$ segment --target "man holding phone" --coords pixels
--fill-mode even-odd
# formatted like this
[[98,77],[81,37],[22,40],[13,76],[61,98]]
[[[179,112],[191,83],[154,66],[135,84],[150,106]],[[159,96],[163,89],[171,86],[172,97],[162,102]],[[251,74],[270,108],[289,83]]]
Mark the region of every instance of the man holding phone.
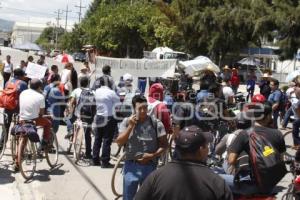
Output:
[[164,126],[161,121],[147,114],[148,109],[147,100],[144,96],[138,95],[133,97],[132,102],[135,113],[128,118],[124,119],[120,126],[118,139],[116,139],[116,143],[121,146],[126,144],[125,149],[125,161],[123,175],[124,173],[123,198],[125,200],[133,200],[138,188],[149,174],[156,169],[157,164],[157,160],[162,153],[167,149],[168,144]]

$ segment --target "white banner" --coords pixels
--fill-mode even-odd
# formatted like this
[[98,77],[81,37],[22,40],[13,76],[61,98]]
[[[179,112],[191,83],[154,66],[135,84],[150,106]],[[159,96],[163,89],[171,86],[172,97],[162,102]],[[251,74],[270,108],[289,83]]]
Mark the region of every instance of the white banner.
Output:
[[43,66],[33,63],[29,62],[25,72],[27,77],[32,79],[35,78],[40,79],[44,78],[47,68],[48,67]]
[[123,74],[127,73],[131,74],[136,80],[139,77],[163,77],[161,78],[173,77],[175,72],[175,68],[177,63],[176,59],[161,60],[143,59],[127,59],[104,57],[96,57],[96,77],[102,75],[102,70],[103,66],[107,65],[111,66],[111,74],[115,81],[118,81]]

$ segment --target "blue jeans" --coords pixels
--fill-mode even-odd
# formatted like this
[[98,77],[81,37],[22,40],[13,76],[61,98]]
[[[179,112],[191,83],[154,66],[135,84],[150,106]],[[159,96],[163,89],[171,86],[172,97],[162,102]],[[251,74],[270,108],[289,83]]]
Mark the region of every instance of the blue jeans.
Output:
[[64,119],[64,121],[66,124],[67,128],[67,132],[70,133],[72,132],[73,128],[73,122],[72,124],[71,119],[67,118],[68,119]]
[[293,139],[294,145],[300,145],[299,129],[300,127],[300,119],[298,119],[294,121],[293,124],[293,132],[292,130],[293,135]]
[[138,87],[141,93],[144,94],[146,89],[147,79],[148,78],[138,78]]
[[290,107],[286,112],[284,116],[283,125],[283,127],[287,127],[290,117],[293,115],[292,107]]
[[123,175],[123,200],[133,200],[136,193],[139,185],[141,185],[148,175],[156,169],[156,163],[152,162],[146,165],[143,165],[133,161],[125,161]]
[[53,121],[52,119],[52,129],[55,134],[56,134],[59,128],[60,122],[60,120],[58,120],[54,119]]

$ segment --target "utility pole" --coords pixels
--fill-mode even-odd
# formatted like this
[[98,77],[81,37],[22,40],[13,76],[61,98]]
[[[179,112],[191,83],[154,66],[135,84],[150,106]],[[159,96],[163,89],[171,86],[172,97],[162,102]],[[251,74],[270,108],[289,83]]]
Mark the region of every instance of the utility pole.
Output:
[[82,0],[80,0],[80,5],[78,6],[74,6],[78,8],[79,8],[79,13],[78,11],[79,17],[79,24],[81,21],[82,8],[87,8],[83,6],[82,5]]
[[65,32],[67,32],[67,27],[68,17],[68,13],[71,12],[72,12],[72,11],[68,9],[68,3],[66,8],[67,9],[62,11],[66,13],[65,22]]
[[61,20],[60,16],[62,13],[62,12],[59,8],[57,12],[54,12],[58,14],[57,15],[56,21],[57,19],[56,32],[55,45],[55,49],[57,49],[57,45],[58,35],[59,21]]

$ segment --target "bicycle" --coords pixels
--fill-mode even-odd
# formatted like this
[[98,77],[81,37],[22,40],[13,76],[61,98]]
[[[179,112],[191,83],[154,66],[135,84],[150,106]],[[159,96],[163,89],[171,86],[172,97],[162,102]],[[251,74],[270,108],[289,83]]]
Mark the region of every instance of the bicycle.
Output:
[[[16,170],[20,171],[25,180],[30,180],[33,176],[36,169],[36,165],[37,155],[42,153],[42,149],[38,149],[36,143],[39,142],[39,137],[37,133],[37,128],[34,122],[30,120],[26,121],[22,121],[14,127],[11,133],[11,147],[12,157],[15,164]],[[51,131],[51,137],[47,145],[43,149],[47,163],[50,167],[52,169],[57,166],[58,158],[58,143],[56,135]]]
[[288,159],[284,162],[290,166],[290,173],[292,173],[293,177],[292,182],[289,184],[287,192],[282,196],[282,200],[300,200],[300,184],[296,182],[295,181],[299,173],[300,165],[295,161],[294,157],[287,155]]
[[[3,122],[3,123],[0,123],[0,160],[1,160],[3,156],[6,149],[6,144],[9,136],[7,132],[4,124],[4,121]],[[3,120],[4,120],[7,118],[7,114],[0,112],[1,115],[3,115]]]
[[[122,197],[123,195],[121,191],[123,180],[123,166],[125,157],[125,153],[123,152],[119,157],[117,160],[115,165],[113,169],[113,172],[111,180],[111,188],[114,195],[118,198]],[[121,186],[121,188],[118,188],[118,186]]]
[[85,135],[84,128],[85,128],[90,125],[89,124],[85,122],[83,122],[79,119],[78,119],[74,122],[73,129],[73,136],[70,138],[69,143],[70,141],[68,150],[70,153],[70,149],[71,149],[73,145],[73,154],[75,162],[75,164],[81,165],[85,165],[90,162],[86,162],[85,157],[85,149],[83,145],[85,145]]

